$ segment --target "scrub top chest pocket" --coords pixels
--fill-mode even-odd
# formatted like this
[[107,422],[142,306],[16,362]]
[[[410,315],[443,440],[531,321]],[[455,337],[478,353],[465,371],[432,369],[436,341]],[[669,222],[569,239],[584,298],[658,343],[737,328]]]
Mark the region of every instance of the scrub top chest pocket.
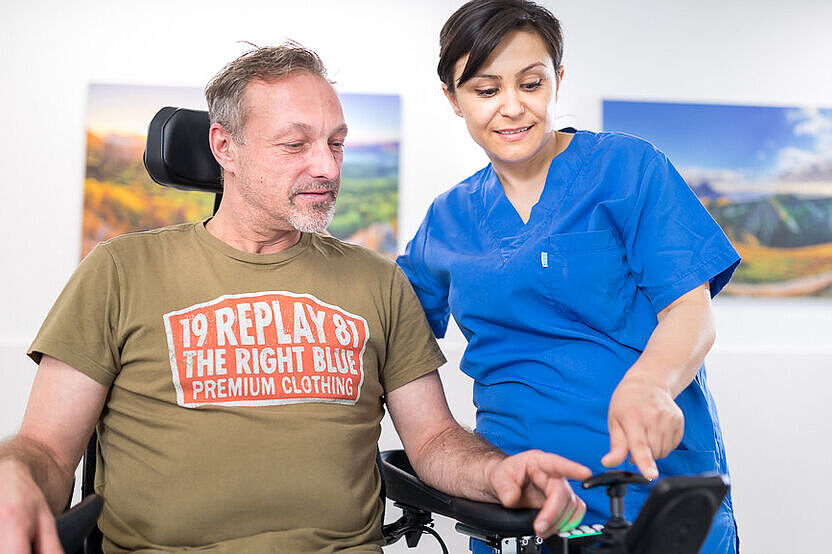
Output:
[[542,246],[540,270],[546,295],[554,304],[555,308],[566,318],[587,324],[597,331],[609,333],[624,327],[626,316],[635,288],[626,259],[625,251],[611,230],[594,231],[557,234],[549,236]]

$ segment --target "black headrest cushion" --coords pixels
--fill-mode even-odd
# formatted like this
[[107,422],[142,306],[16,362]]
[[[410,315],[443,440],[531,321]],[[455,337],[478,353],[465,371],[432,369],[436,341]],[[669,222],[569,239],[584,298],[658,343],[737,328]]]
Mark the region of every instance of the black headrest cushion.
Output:
[[210,120],[207,112],[173,107],[164,107],[156,114],[151,122],[148,130],[144,161],[145,168],[152,179],[162,185],[185,190],[194,190],[218,193],[222,193],[221,170],[210,149],[209,140]]

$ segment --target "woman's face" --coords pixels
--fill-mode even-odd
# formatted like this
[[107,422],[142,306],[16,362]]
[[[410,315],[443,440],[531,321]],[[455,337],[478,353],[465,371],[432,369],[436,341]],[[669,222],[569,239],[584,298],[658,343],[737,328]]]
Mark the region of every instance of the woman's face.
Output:
[[[445,87],[445,92],[456,114],[464,118],[471,137],[484,149],[491,160],[506,163],[530,161],[537,153],[546,155],[549,149],[555,150],[554,125],[555,107],[558,84],[558,75],[546,45],[537,33],[522,28],[508,33],[473,77],[451,92]],[[467,54],[456,62],[454,73],[455,81],[461,75],[468,58]]]

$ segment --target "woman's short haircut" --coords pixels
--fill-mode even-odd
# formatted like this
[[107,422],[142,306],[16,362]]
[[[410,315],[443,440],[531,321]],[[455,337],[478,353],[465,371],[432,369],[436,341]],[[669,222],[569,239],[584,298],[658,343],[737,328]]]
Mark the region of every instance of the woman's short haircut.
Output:
[[245,91],[248,84],[253,81],[275,82],[294,72],[303,71],[326,79],[326,69],[320,58],[316,53],[290,41],[278,46],[270,47],[256,47],[226,65],[206,86],[205,93],[211,123],[219,123],[239,144],[244,142],[242,134],[247,115],[247,107],[245,103]]
[[[471,0],[458,9],[446,22],[440,33],[440,59],[437,70],[441,80],[451,92],[475,75],[491,53],[508,33],[519,28],[528,28],[538,33],[550,52],[555,69],[559,69],[561,65],[563,41],[559,22],[549,10],[530,1],[524,0]],[[467,54],[470,55],[460,77],[454,83],[454,68],[458,60]]]

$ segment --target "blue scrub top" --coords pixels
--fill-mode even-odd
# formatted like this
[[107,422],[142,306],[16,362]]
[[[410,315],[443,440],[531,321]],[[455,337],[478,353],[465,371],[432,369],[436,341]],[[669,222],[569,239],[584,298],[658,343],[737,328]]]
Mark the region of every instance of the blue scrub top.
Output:
[[[525,224],[508,200],[491,164],[435,199],[417,233],[398,262],[414,286],[436,337],[444,336],[451,313],[468,342],[460,368],[474,379],[474,402],[477,408],[477,432],[510,454],[538,447],[583,463],[597,473],[605,470],[599,460],[609,449],[607,414],[609,400],[621,378],[641,353],[657,323],[656,314],[680,296],[709,280],[712,297],[722,289],[739,263],[739,255],[664,154],[645,141],[625,134],[577,131],[566,150],[551,162],[541,196]],[[675,400],[685,414],[685,433],[678,449],[657,463],[661,476],[728,470],[715,407],[708,390],[704,365],[693,381]],[[609,500],[603,490],[579,491],[589,507],[585,522],[604,522],[609,514]],[[632,522],[647,495],[647,488],[632,487],[626,496],[627,516]],[[622,469],[638,471],[626,462]]]

